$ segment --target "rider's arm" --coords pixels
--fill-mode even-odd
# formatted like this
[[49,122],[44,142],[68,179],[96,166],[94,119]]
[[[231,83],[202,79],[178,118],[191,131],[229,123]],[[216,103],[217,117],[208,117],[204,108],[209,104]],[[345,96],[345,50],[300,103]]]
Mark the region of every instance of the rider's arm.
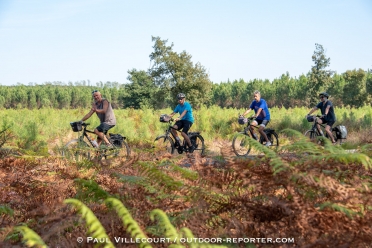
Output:
[[310,115],[319,108],[315,107],[311,109],[311,111],[306,115]]
[[94,108],[92,108],[89,113],[84,116],[81,120],[82,121],[84,121],[90,118],[95,111],[92,109]]
[[250,108],[246,110],[242,115],[243,116],[244,116],[250,112],[252,110]]
[[176,120],[180,120],[186,115],[187,111],[188,110],[184,110],[181,114]]
[[108,101],[104,100],[103,103],[103,108],[101,109],[95,109],[95,112],[101,114],[105,114],[109,106],[109,105]]
[[168,116],[172,117],[177,113],[173,112]]
[[327,115],[331,106],[332,105],[328,105],[325,110],[325,113],[323,114]]
[[255,117],[259,116],[260,112],[261,114],[262,108],[259,108],[256,114],[255,113]]

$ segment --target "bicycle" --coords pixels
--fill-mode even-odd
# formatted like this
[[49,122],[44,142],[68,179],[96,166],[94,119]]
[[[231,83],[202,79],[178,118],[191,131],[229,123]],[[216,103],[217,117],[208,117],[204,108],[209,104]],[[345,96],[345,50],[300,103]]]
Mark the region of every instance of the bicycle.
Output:
[[108,139],[112,147],[101,144],[101,146],[97,148],[97,142],[89,137],[88,133],[95,134],[94,131],[88,130],[87,127],[91,124],[78,121],[80,122],[70,122],[71,127],[74,132],[78,132],[82,131],[82,134],[76,139],[69,141],[64,147],[62,151],[62,157],[73,158],[77,161],[87,159],[89,160],[95,157],[99,159],[105,158],[106,159],[116,157],[125,157],[127,160],[130,156],[130,149],[126,141],[125,142],[126,137],[124,137],[119,134],[115,134],[109,133]]
[[[236,155],[239,156],[246,156],[250,153],[252,148],[250,144],[248,139],[252,139],[252,138],[258,141],[262,144],[264,145],[266,144],[266,140],[261,134],[259,138],[258,138],[256,134],[254,136],[250,127],[253,127],[257,129],[260,127],[251,125],[251,122],[256,118],[252,117],[246,118],[241,118],[241,116],[238,120],[239,124],[243,125],[247,124],[243,131],[237,133],[234,137],[232,143],[233,150]],[[279,143],[278,135],[275,131],[274,129],[265,128],[264,131],[271,144],[269,147],[270,148],[274,150],[277,150]]]
[[[313,122],[312,128],[311,129],[306,131],[304,134],[307,138],[308,136],[310,140],[313,141],[317,140],[317,137],[323,137],[327,138],[332,142],[331,136],[330,138],[328,134],[324,129],[325,129],[325,125],[323,124],[319,124],[321,128],[319,131],[318,127],[317,129],[318,119],[323,116],[318,115],[314,116],[313,115],[309,115],[307,118],[307,119],[309,122]],[[333,128],[332,129],[331,131],[336,145],[338,140],[340,141],[340,145],[342,143],[342,139],[339,139],[340,135],[337,126]],[[319,144],[323,143],[319,140],[318,143]],[[320,130],[322,129],[323,127],[323,130]]]
[[[176,138],[171,131],[173,128],[172,122],[174,121],[171,117],[169,120],[167,115],[161,115],[160,122],[164,123],[168,123],[169,125],[165,133],[155,138],[154,145],[153,147],[158,154],[159,155],[164,152],[172,154],[177,150],[178,153],[181,154],[184,152],[188,152],[187,143],[184,139],[181,146],[181,143],[177,148],[175,145]],[[192,144],[195,148],[194,152],[198,153],[202,156],[205,155],[205,149],[204,138],[200,134],[200,132],[188,132],[187,134]],[[179,132],[181,131],[176,130]]]

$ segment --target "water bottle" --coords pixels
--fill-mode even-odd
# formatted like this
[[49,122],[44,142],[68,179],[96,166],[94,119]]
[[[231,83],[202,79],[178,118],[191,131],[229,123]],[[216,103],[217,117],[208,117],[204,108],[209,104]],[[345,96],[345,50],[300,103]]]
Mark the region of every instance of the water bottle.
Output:
[[253,133],[254,139],[258,140],[258,138],[257,134],[254,133],[254,135]]
[[94,147],[98,147],[98,144],[96,140],[92,140],[92,143]]

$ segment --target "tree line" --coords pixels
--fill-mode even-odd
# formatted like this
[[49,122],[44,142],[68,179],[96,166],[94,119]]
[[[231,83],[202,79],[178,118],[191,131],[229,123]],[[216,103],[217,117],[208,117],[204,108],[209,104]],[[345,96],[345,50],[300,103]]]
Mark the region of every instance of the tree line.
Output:
[[128,83],[122,84],[115,82],[100,82],[93,85],[86,81],[64,83],[60,82],[46,82],[40,85],[36,84],[25,85],[19,84],[15,86],[0,86],[0,108],[27,108],[31,109],[46,108],[85,108],[90,106],[92,102],[91,90],[98,90],[111,102],[114,108],[147,108],[160,109],[175,106],[176,102],[175,96],[180,92],[184,92],[194,107],[215,105],[225,108],[247,108],[253,99],[253,92],[258,89],[270,107],[283,107],[287,108],[299,106],[311,107],[319,101],[318,94],[323,91],[329,93],[335,106],[344,106],[359,107],[372,104],[372,70],[355,69],[339,74],[328,69],[331,59],[326,57],[323,47],[319,44],[315,44],[316,48],[312,57],[314,64],[306,75],[295,77],[290,76],[288,72],[271,81],[266,79],[257,79],[246,81],[242,79],[238,80],[216,83],[211,82],[204,66],[199,63],[194,64],[191,60],[192,56],[185,51],[178,53],[173,51],[173,44],[167,45],[168,40],[163,40],[159,37],[152,37],[154,51],[149,55],[152,66],[147,70],[141,70],[133,69],[128,71]]

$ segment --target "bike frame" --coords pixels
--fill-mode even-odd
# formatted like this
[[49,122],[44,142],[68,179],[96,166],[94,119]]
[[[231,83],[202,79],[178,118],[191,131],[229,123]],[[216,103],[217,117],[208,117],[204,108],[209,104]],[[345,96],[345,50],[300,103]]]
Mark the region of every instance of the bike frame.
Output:
[[[175,135],[170,131],[173,129],[180,133],[182,132],[174,128],[173,127],[172,123],[173,121],[172,119],[168,121],[169,125],[167,130],[166,131],[165,136],[168,137],[172,137],[172,139],[175,145],[176,139]],[[186,146],[186,142],[183,138],[183,145],[180,144],[182,148],[183,151],[187,151]],[[189,137],[190,138],[189,134],[187,134]]]
[[[317,122],[320,116],[316,116],[314,119],[314,121],[313,125],[311,129],[312,131],[317,132],[315,133],[319,136],[328,137],[328,135],[326,131],[325,130],[325,126],[324,124],[320,124]],[[319,130],[317,125],[321,126]],[[323,127],[323,131],[322,129]],[[332,133],[332,130],[331,131]],[[321,131],[323,132],[320,132]]]
[[[254,118],[250,117],[251,118],[247,118],[248,122],[247,121],[247,125],[244,129],[244,133],[248,134],[247,131],[249,131],[249,134],[250,132],[252,138],[256,140],[259,140],[257,135],[257,137],[254,136],[252,131],[250,127],[253,127],[257,129],[258,131],[259,126],[254,126],[250,123],[252,122]],[[260,139],[262,135],[261,134],[261,133],[258,132],[260,136]],[[266,128],[265,126],[265,128],[264,131]]]
[[83,128],[83,132],[82,135],[77,138],[81,141],[84,141],[84,137],[86,137],[92,147],[95,148],[94,143],[93,145],[93,140],[91,140],[87,133],[91,133],[95,135],[97,135],[93,132],[95,131],[93,131],[86,129],[88,125],[91,125],[88,123],[84,123],[82,124]]

